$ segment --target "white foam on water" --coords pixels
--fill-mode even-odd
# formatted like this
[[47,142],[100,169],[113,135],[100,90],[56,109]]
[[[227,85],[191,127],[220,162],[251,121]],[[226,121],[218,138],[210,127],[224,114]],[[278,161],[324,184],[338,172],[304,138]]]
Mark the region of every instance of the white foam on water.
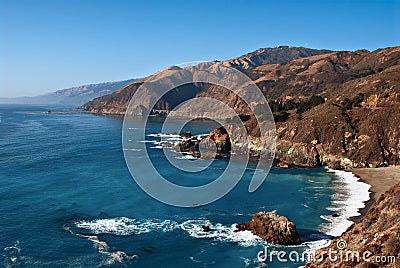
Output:
[[142,149],[138,149],[132,148],[131,149],[127,148],[123,148],[124,151],[142,151]]
[[305,246],[309,248],[309,251],[314,252],[319,249],[322,248],[326,247],[330,245],[331,241],[330,239],[323,239],[319,240],[306,242],[304,242],[299,246]]
[[182,139],[182,137],[180,135],[176,134],[169,134],[161,133],[157,133],[155,134],[149,134],[146,136],[153,137],[159,137],[163,138],[161,137],[170,138],[178,138]]
[[160,145],[155,146],[149,147],[152,149],[163,149],[164,147]]
[[117,217],[119,218],[105,219],[99,219],[91,221],[87,221],[83,220],[76,223],[76,225],[78,228],[90,230],[95,234],[108,233],[118,235],[122,235],[141,234],[146,233],[160,229],[164,231],[170,231],[174,229],[177,223],[173,221],[169,220],[159,221],[161,220],[153,220],[141,221],[124,217]]
[[116,264],[116,263],[120,264],[124,264],[126,261],[130,261],[135,259],[139,256],[135,254],[131,255],[129,255],[122,251],[110,251],[110,249],[108,245],[105,241],[101,241],[96,235],[85,235],[73,232],[69,227],[64,226],[64,230],[70,233],[79,237],[85,238],[92,242],[93,243],[93,247],[97,249],[99,253],[105,255],[106,259],[98,266],[103,266]]
[[365,202],[370,199],[370,185],[360,181],[360,179],[350,172],[338,170],[328,169],[328,172],[334,173],[337,177],[332,188],[335,192],[332,197],[331,206],[326,209],[338,215],[323,215],[320,217],[327,221],[327,223],[323,223],[319,228],[320,231],[328,235],[335,236],[339,236],[349,228],[352,224],[351,217],[358,216],[360,215],[359,210],[365,207]]
[[[75,223],[76,227],[83,229],[89,230],[94,234],[103,234],[105,233],[124,236],[127,235],[138,235],[156,231],[169,232],[175,230],[180,229],[188,233],[192,237],[202,239],[213,239],[218,241],[231,242],[235,242],[242,246],[247,247],[257,245],[263,242],[261,238],[252,234],[250,231],[236,231],[236,224],[229,225],[227,226],[220,223],[213,223],[207,219],[199,219],[187,220],[179,224],[175,221],[154,219],[141,221],[124,217],[117,217],[119,218],[103,219],[99,219],[90,221],[82,220]],[[208,226],[211,230],[207,232],[203,230],[203,226]]]
[[[264,241],[259,237],[254,235],[249,231],[236,231],[236,223],[228,226],[223,225],[220,223],[213,223],[206,219],[199,219],[195,220],[188,220],[184,222],[179,226],[191,236],[197,238],[212,238],[216,240],[228,242],[235,242],[242,246],[247,247],[256,245],[261,243]],[[211,230],[207,232],[203,231],[203,226],[208,226]]]
[[203,160],[200,158],[198,158],[191,155],[186,155],[188,154],[180,156],[175,157],[176,159],[187,160]]
[[171,137],[163,140],[172,141],[180,141],[184,140],[180,137]]

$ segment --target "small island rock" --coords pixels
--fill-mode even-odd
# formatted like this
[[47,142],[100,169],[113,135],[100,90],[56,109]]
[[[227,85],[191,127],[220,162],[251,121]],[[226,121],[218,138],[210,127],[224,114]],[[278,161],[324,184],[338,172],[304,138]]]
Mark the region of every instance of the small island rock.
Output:
[[264,240],[271,243],[283,245],[295,245],[300,244],[300,238],[296,228],[295,224],[285,217],[284,216],[280,216],[272,212],[259,212],[253,216],[251,221],[236,225],[238,231],[250,230],[254,235],[260,236]]

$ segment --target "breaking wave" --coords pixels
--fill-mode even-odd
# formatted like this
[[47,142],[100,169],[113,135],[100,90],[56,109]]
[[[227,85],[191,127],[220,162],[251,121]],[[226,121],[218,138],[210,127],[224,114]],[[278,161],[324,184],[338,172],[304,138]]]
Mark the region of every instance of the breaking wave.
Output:
[[[82,220],[75,223],[76,227],[88,230],[94,234],[102,234],[107,233],[117,235],[138,235],[153,232],[169,232],[175,230],[182,230],[192,237],[202,239],[213,239],[218,241],[233,242],[245,247],[253,246],[261,243],[264,241],[257,236],[253,235],[250,231],[236,231],[236,224],[228,225],[224,225],[220,223],[214,223],[207,219],[201,219],[187,220],[181,223],[171,220],[164,220],[152,219],[143,221],[124,217],[116,217],[118,218],[104,219],[98,219],[90,221]],[[210,231],[206,231],[202,228],[206,225]]]
[[365,202],[370,199],[370,185],[360,181],[353,173],[339,170],[328,169],[328,172],[334,173],[338,179],[333,181],[332,189],[335,192],[332,197],[331,207],[326,208],[333,213],[330,215],[323,215],[320,217],[327,221],[327,223],[323,223],[319,228],[320,231],[328,235],[335,236],[339,236],[350,227],[352,223],[351,218],[360,215],[359,210],[365,207]]

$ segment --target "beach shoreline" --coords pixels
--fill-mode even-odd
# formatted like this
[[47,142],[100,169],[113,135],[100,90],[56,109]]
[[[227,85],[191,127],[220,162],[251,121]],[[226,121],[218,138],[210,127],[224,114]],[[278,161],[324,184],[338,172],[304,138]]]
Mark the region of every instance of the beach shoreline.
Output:
[[345,170],[353,173],[357,177],[363,182],[371,185],[370,192],[370,199],[365,203],[365,207],[359,210],[360,215],[351,218],[352,221],[356,222],[364,216],[375,202],[379,199],[379,197],[393,186],[400,182],[400,167],[380,167],[378,168],[356,168]]

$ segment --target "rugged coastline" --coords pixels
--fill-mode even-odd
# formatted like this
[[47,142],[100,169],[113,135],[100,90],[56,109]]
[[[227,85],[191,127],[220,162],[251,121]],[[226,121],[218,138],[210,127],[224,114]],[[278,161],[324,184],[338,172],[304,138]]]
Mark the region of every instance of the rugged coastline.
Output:
[[[396,166],[400,166],[400,134],[398,126],[400,125],[400,47],[385,48],[370,52],[365,50],[336,52],[307,50],[303,48],[279,47],[255,51],[233,60],[217,63],[226,66],[233,66],[247,75],[260,89],[268,101],[276,123],[276,159],[280,166],[299,166],[306,167],[327,166],[333,169]],[[197,97],[209,97],[226,103],[239,115],[247,115],[251,114],[247,105],[233,93],[222,87],[194,83],[183,88],[178,88],[163,96],[155,96],[153,92],[142,92],[144,105],[156,97],[161,98],[154,108],[143,105],[132,107],[136,111],[151,110],[154,115],[167,113],[182,101]],[[111,94],[88,102],[81,107],[94,114],[109,115],[124,115],[130,100],[144,82],[151,78],[163,79],[168,83],[174,80],[179,80],[182,75],[187,75],[189,69],[177,67],[169,67],[153,75],[130,84]],[[249,144],[254,155],[262,153],[263,143],[258,139],[257,126],[252,119],[243,117],[245,126],[249,132]],[[286,60],[264,61],[255,59],[269,57],[280,59],[282,55],[287,55]],[[188,110],[186,115],[195,117],[199,115]],[[215,115],[224,116],[218,111],[214,111],[209,107]],[[252,59],[253,64],[247,64],[247,59]]]

